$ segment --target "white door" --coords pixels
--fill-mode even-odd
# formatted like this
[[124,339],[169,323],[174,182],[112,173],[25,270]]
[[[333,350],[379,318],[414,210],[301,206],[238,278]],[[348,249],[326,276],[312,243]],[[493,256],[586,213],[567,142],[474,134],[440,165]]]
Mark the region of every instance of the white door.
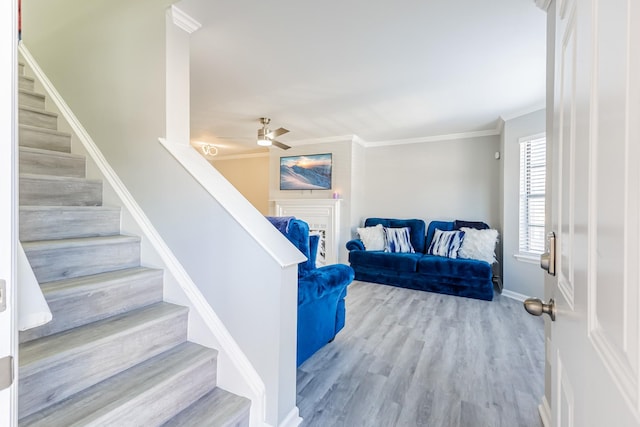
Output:
[[640,426],[640,248],[640,0],[556,0],[549,10],[555,17],[555,61],[553,131],[549,156],[551,172],[548,201],[550,209],[548,229],[557,233],[556,277],[547,276],[546,296],[556,299],[556,322],[547,323],[547,360],[550,370],[546,393],[551,405],[551,425],[555,427],[617,427]]
[[0,312],[0,426],[16,426],[17,404],[17,390],[15,384],[4,389],[6,374],[5,358],[12,355],[15,364],[16,351],[15,290],[15,252],[17,237],[14,233],[16,221],[16,196],[17,180],[15,158],[17,154],[16,119],[16,77],[17,67],[16,54],[17,40],[16,33],[17,1],[1,1],[0,6],[0,287],[4,281],[6,290],[1,297],[7,304],[7,308]]

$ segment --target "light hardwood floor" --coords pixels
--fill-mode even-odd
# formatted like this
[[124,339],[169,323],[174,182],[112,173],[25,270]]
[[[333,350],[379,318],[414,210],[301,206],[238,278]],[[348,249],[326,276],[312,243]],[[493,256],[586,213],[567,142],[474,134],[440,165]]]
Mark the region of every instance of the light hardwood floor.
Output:
[[520,302],[498,295],[490,302],[430,293],[356,281],[348,287],[346,325],[333,342],[321,349],[298,369],[297,400],[304,427],[359,426],[497,427],[542,427],[537,408],[544,393],[544,341],[543,320],[526,314]]

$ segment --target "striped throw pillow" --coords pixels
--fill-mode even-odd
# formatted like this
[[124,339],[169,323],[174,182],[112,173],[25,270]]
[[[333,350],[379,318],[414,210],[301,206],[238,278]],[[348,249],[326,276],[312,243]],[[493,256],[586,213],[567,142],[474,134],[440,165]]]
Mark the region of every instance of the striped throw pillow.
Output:
[[396,228],[388,228],[384,227],[385,237],[385,252],[402,253],[416,253],[410,241],[410,227]]
[[451,258],[457,258],[459,249],[460,249],[465,233],[462,231],[443,231],[436,228],[432,242],[430,245],[427,254],[441,256]]

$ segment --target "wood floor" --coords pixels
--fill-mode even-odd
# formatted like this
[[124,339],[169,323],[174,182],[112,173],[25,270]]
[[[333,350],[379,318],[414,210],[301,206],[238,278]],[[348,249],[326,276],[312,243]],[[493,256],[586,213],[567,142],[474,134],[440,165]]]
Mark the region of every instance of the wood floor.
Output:
[[321,349],[298,369],[297,400],[304,427],[359,426],[498,427],[542,427],[537,408],[544,394],[544,340],[543,321],[526,313],[519,302],[498,295],[490,302],[404,289],[362,282],[354,282],[348,288],[346,325],[333,342]]

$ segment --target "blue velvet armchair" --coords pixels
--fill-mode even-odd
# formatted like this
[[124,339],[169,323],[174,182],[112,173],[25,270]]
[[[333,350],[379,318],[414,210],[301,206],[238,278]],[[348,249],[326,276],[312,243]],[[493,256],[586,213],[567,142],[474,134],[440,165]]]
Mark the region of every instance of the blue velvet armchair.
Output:
[[307,222],[297,219],[290,219],[283,223],[281,218],[268,217],[277,228],[307,257],[307,261],[298,265],[298,314],[297,337],[297,366],[299,366],[318,350],[334,339],[336,335],[345,325],[345,300],[348,285],[354,280],[354,272],[351,267],[343,264],[330,265],[316,268],[316,259],[319,237],[315,235],[309,235],[309,228]]

